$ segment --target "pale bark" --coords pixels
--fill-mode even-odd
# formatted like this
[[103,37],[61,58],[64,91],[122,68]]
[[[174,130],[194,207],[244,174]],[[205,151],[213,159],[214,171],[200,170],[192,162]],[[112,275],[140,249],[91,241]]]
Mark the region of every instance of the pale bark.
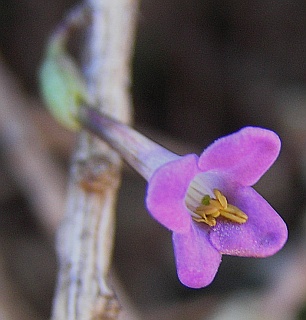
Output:
[[[108,282],[108,278],[111,262],[114,233],[114,211],[118,187],[120,183],[120,175],[121,161],[118,155],[105,144],[83,131],[80,135],[79,143],[72,163],[66,212],[64,220],[58,232],[57,245],[60,263],[60,268],[53,312],[53,320],[92,319],[117,319],[120,312],[120,306]],[[88,53],[88,61],[84,67],[90,94],[99,109],[126,123],[130,122],[130,100],[129,95],[130,73],[130,57],[133,43],[137,4],[135,0],[87,0],[92,12],[92,23],[89,30]]]

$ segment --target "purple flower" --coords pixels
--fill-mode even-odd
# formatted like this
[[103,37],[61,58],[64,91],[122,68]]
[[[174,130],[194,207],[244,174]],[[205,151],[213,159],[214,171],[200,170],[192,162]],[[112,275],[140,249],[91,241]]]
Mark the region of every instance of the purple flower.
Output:
[[222,254],[252,257],[266,257],[272,255],[282,248],[287,239],[287,228],[283,220],[275,211],[252,187],[269,168],[278,156],[280,149],[280,139],[274,132],[265,129],[253,127],[247,127],[235,133],[217,140],[202,153],[200,157],[193,154],[179,157],[162,165],[156,169],[149,180],[146,202],[148,210],[155,219],[173,232],[172,236],[178,276],[181,282],[189,287],[198,288],[209,285],[214,278],[220,264]]
[[215,276],[221,261],[222,254],[251,257],[266,257],[274,254],[282,248],[287,239],[288,234],[286,224],[275,211],[252,187],[276,160],[280,150],[280,138],[273,132],[262,128],[246,127],[235,133],[217,140],[199,156],[193,154],[179,156],[167,150],[128,126],[111,119],[91,108],[82,107],[79,118],[83,126],[106,141],[139,173],[149,182],[146,200],[148,210],[155,219],[173,232],[173,241],[178,277],[184,285],[194,288],[199,288],[209,285]]

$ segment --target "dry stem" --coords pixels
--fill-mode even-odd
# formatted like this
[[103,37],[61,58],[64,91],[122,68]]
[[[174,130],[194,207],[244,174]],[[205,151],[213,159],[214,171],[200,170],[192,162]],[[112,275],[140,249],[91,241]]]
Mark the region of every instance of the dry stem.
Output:
[[[76,319],[117,319],[119,314],[119,304],[107,282],[113,244],[114,220],[114,209],[118,187],[120,182],[120,173],[121,161],[118,155],[102,142],[83,132],[80,136],[79,144],[73,161],[69,186],[67,208],[64,221],[58,233],[58,250],[60,261],[60,268],[56,296],[54,301],[53,320]],[[128,122],[130,118],[130,101],[128,92],[130,79],[129,70],[129,61],[133,41],[136,7],[136,0],[89,0],[88,4],[92,11],[92,23],[90,31],[89,50],[89,61],[84,68],[88,81],[90,93],[97,105],[101,106],[101,110],[124,122]]]

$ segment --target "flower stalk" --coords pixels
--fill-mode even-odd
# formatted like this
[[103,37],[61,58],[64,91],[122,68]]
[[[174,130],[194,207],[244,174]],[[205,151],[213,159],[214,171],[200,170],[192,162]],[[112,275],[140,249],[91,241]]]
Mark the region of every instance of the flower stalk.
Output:
[[157,168],[170,161],[177,159],[179,157],[130,127],[111,118],[101,113],[95,108],[86,105],[82,105],[78,113],[78,120],[84,128],[93,133],[100,138],[105,141],[115,150],[120,154],[125,161],[139,173],[142,177],[148,181]]

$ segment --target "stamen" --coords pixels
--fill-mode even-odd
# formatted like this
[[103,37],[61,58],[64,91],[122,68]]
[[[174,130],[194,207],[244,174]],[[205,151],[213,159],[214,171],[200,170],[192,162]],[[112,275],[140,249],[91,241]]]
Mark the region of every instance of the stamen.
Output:
[[199,222],[203,222],[210,226],[216,226],[216,218],[221,216],[233,222],[241,224],[247,221],[248,217],[245,213],[235,206],[228,203],[226,197],[218,189],[214,189],[213,192],[216,198],[216,200],[209,195],[204,195],[199,206],[192,210],[192,216],[194,221]]
[[226,211],[220,210],[220,214],[221,216],[230,220],[241,224],[246,222],[248,220],[240,216],[230,213]]
[[191,215],[193,220],[197,222],[203,222],[211,227],[215,226],[217,222],[216,219],[223,218],[239,224],[245,223],[248,219],[247,215],[237,207],[228,203],[227,198],[223,195],[221,191],[217,189],[213,189],[209,188],[206,182],[204,174],[197,174],[191,182],[187,191],[185,199],[186,205]]
[[228,205],[227,209],[226,211],[234,214],[246,219],[247,221],[248,217],[243,211],[242,211],[237,207],[233,205]]
[[213,206],[211,206],[203,207],[205,206],[201,206],[195,209],[195,213],[199,215],[200,216],[207,216],[218,217],[220,214],[220,210],[217,208]]
[[217,189],[214,189],[214,195],[215,195],[217,200],[219,201],[223,208],[227,208],[227,200],[225,196]]

